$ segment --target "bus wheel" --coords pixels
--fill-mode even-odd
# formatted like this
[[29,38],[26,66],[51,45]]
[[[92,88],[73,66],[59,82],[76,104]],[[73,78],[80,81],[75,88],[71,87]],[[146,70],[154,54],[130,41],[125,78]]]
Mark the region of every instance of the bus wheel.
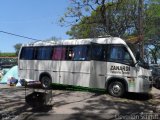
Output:
[[121,82],[117,81],[113,81],[115,82],[112,82],[109,84],[108,89],[109,94],[115,97],[122,97],[123,96],[125,91],[124,86]]
[[154,84],[155,88],[160,89],[160,78],[155,81],[155,86]]
[[50,88],[51,81],[50,77],[46,76],[43,76],[41,79],[41,83],[42,87],[46,89]]

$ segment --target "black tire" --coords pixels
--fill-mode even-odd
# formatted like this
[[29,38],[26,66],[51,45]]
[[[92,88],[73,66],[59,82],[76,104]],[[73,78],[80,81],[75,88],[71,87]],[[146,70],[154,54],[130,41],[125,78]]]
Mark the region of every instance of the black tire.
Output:
[[46,76],[43,76],[40,81],[41,81],[41,84],[44,89],[49,89],[51,85],[52,82],[50,77]]
[[158,78],[155,82],[155,86],[154,84],[155,88],[160,89],[160,78]]
[[122,97],[124,94],[125,93],[125,89],[123,83],[122,83],[118,81],[113,81],[115,82],[111,82],[108,87],[108,93],[113,96],[116,97]]

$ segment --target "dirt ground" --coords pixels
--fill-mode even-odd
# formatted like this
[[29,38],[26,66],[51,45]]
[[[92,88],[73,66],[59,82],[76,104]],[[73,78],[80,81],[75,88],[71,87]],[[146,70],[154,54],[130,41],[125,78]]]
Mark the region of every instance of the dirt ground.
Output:
[[60,90],[56,89],[52,90],[52,99],[46,106],[35,108],[33,108],[27,104],[26,105],[25,98],[26,94],[32,93],[32,89],[27,89],[27,93],[25,93],[25,87],[16,87],[12,86],[12,87],[4,85],[0,85],[0,119],[5,120],[46,120],[44,119],[51,120],[78,120],[76,119],[83,120],[91,120],[95,119],[100,120],[112,119],[110,120],[119,119],[127,119],[125,120],[132,119],[148,119],[146,120],[155,119],[159,120],[160,104],[160,93],[158,89],[153,88],[150,94],[139,94],[129,93],[123,98],[116,98],[104,93],[98,92],[91,92],[64,90]]

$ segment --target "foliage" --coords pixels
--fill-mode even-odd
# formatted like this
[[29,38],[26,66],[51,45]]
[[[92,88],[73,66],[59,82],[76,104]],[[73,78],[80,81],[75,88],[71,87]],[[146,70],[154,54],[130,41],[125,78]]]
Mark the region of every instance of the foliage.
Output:
[[97,30],[95,29],[97,26],[97,24],[96,23],[88,24],[87,23],[88,19],[92,19],[93,18],[84,17],[83,19],[83,23],[82,20],[79,24],[75,25],[72,26],[70,31],[67,31],[67,34],[71,36],[73,37],[71,38],[91,38],[92,37],[93,38],[98,36],[99,34]]
[[23,44],[19,43],[15,45],[14,46],[16,53],[17,57],[19,52],[19,51],[22,45]]
[[[145,40],[145,44],[147,44],[149,48],[144,50],[148,50],[150,51],[144,53],[147,53],[146,58],[149,53],[154,60],[156,64],[157,60],[157,59],[160,55],[159,56],[160,42],[160,8],[160,1],[158,0],[141,0],[144,2],[141,7],[139,3],[141,1],[139,0],[71,0],[71,4],[68,8],[67,11],[60,21],[61,23],[65,24],[72,25],[71,29],[66,33],[71,36],[73,38],[94,38],[100,36],[108,35],[121,37],[127,39],[133,38],[138,40],[138,39],[142,38]],[[139,20],[141,16],[142,22],[143,20],[141,28],[142,26],[143,33],[142,31],[143,36],[139,35],[141,34],[140,27],[140,22]],[[138,9],[142,8],[142,17],[140,14]]]
[[145,41],[147,41],[149,52],[150,55],[152,60],[152,63],[157,63],[158,58],[160,58],[160,1],[158,0],[150,0],[150,2],[148,6],[148,7],[145,12],[146,16],[145,21],[145,27],[144,31],[145,37]]
[[156,40],[160,38],[160,33],[159,35],[160,31],[160,2],[157,2],[155,3],[155,0],[151,0],[154,1],[154,2],[151,2],[147,10],[145,11],[146,13],[145,23],[146,23],[145,27],[144,31],[145,29],[145,35],[147,39],[149,39]]
[[[92,1],[84,0],[86,1],[72,0],[75,2],[71,3],[75,5],[75,6],[72,5],[65,14],[66,19],[67,18],[72,16],[72,17],[76,18],[76,22],[69,22],[73,25],[71,29],[71,30],[66,33],[74,38],[96,37],[104,35],[118,36],[121,37],[125,36],[134,32],[137,31],[138,27],[137,18],[138,11],[137,10],[138,5],[137,0],[129,0],[131,1],[125,0],[114,0],[110,1],[102,0],[100,3],[100,0]],[[82,15],[83,8],[87,8],[86,7],[88,8],[86,13],[86,10]],[[80,14],[75,14],[79,11]],[[88,15],[89,13],[90,11],[90,15]]]

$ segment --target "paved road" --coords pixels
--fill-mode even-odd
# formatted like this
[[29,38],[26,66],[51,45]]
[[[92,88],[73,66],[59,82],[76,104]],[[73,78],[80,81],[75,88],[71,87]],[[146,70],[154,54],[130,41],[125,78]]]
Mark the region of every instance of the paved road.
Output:
[[[88,120],[96,119],[100,120],[111,119],[127,119],[131,117],[135,117],[139,119],[141,119],[145,117],[149,117],[146,119],[158,119],[158,114],[156,113],[159,109],[160,99],[160,95],[159,90],[158,90],[154,88],[151,93],[152,94],[147,95],[141,94],[128,94],[127,97],[123,98],[118,98],[112,97],[106,94],[97,92],[85,92],[65,90],[52,90],[52,97],[53,95],[52,101],[47,106],[39,108],[34,109],[25,103],[25,89],[22,87],[12,87],[4,85],[0,85],[0,119],[5,120],[61,120],[75,120],[79,119]],[[27,90],[27,94],[31,92],[33,90]]]

